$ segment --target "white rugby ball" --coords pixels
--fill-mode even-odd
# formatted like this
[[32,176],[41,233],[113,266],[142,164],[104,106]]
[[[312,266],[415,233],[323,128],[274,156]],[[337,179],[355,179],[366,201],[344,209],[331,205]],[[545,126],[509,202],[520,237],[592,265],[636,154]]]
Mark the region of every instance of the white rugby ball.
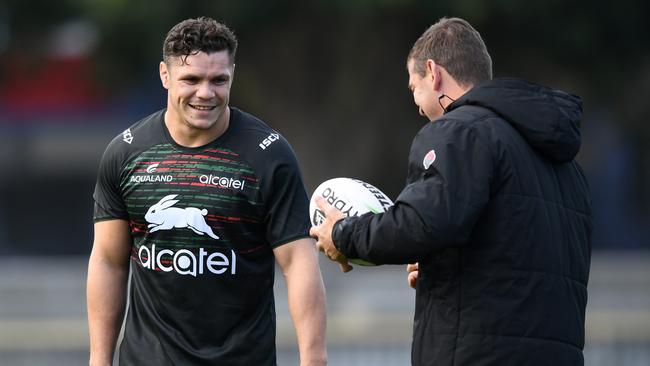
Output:
[[[321,197],[328,203],[345,214],[349,217],[359,216],[368,212],[377,213],[384,212],[393,205],[392,200],[381,191],[372,185],[363,181],[356,179],[344,177],[340,177],[327,180],[319,185],[315,190],[311,197],[309,210],[311,222],[314,226],[319,225],[323,222],[324,214],[317,206],[315,202],[316,197]],[[361,265],[371,266],[376,264],[359,259],[349,259],[350,262]]]

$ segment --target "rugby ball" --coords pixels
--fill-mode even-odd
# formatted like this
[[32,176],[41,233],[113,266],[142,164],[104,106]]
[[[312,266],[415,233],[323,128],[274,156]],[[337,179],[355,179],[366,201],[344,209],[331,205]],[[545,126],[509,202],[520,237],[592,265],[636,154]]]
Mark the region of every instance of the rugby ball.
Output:
[[[363,181],[356,179],[344,177],[340,177],[327,180],[319,185],[312,194],[310,202],[309,212],[312,225],[316,226],[321,224],[325,218],[324,214],[317,206],[315,202],[316,197],[321,197],[328,203],[349,217],[359,216],[368,212],[377,213],[384,212],[393,205],[392,200],[381,191],[372,185]],[[349,262],[366,266],[373,266],[373,263],[359,259],[350,258]]]

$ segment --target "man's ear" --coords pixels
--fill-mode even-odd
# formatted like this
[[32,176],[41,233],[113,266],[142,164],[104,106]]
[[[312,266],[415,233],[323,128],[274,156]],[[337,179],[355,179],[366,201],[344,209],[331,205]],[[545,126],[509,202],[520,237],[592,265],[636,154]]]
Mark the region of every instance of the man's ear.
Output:
[[159,71],[162,84],[165,89],[169,89],[169,77],[170,79],[169,71],[165,62],[161,60],[159,67]]
[[428,59],[426,63],[426,69],[428,77],[432,78],[433,86],[433,91],[440,91],[442,82],[441,76],[442,76],[441,70],[441,66],[437,64],[434,60]]

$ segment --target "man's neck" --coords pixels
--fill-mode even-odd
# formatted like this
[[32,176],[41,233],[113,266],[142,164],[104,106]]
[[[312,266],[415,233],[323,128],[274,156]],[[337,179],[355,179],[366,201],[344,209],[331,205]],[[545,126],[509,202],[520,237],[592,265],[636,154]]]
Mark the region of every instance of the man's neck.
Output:
[[452,82],[447,89],[444,94],[456,101],[458,99],[461,97],[471,89],[472,89],[473,85],[462,86],[456,82]]
[[229,127],[231,110],[227,106],[224,112],[213,126],[208,129],[201,129],[191,126],[187,122],[177,119],[171,113],[169,108],[166,110],[164,118],[165,124],[173,140],[178,144],[185,147],[198,147],[206,145],[223,135]]

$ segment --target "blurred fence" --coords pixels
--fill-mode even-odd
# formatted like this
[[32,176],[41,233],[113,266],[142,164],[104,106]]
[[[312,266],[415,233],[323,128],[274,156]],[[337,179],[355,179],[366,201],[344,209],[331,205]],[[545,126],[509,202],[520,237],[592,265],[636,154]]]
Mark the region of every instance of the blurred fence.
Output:
[[[0,366],[28,366],[87,365],[87,349],[88,345],[85,300],[86,257],[52,257],[0,257]],[[393,366],[410,364],[410,343],[414,296],[414,292],[405,285],[404,267],[400,266],[386,266],[378,268],[357,268],[349,274],[341,274],[336,266],[322,259],[321,265],[328,293],[328,341],[330,366]],[[587,344],[585,350],[585,365],[641,366],[650,364],[650,252],[599,252],[594,253],[589,288],[589,302],[587,312]],[[278,339],[278,362],[280,366],[298,364],[294,332],[288,312],[284,284],[278,272],[276,284]]]

